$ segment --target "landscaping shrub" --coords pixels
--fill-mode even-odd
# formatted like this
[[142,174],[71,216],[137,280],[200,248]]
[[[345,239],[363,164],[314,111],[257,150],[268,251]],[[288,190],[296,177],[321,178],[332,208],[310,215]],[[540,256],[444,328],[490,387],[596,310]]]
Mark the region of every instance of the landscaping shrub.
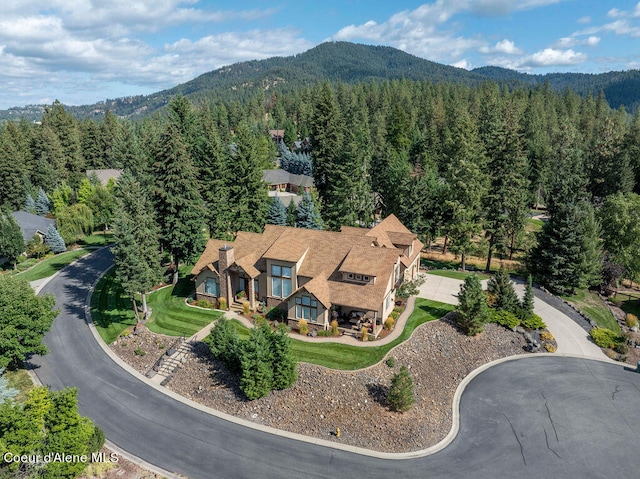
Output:
[[223,310],[227,310],[228,308],[227,301],[225,298],[221,297],[219,298],[218,299],[218,303],[219,309]]
[[368,328],[364,326],[362,326],[361,331],[361,341],[366,342],[369,340]]
[[547,352],[552,353],[556,352],[557,348],[552,344],[548,343],[544,345],[544,346],[547,351]]
[[521,324],[524,328],[531,329],[545,329],[546,325],[540,316],[533,314],[532,317],[522,320]]
[[317,331],[317,336],[322,337],[327,337],[332,336],[332,334],[331,330],[321,330]]
[[628,352],[628,346],[625,341],[621,341],[621,342],[616,343],[613,350],[620,354],[627,354]]
[[638,326],[638,319],[636,315],[629,313],[626,316],[626,323],[629,328],[635,327]]
[[600,328],[596,327],[591,330],[589,334],[595,343],[599,347],[612,349],[615,347],[616,343],[620,342],[621,338],[618,334],[611,330],[604,328]]
[[210,308],[212,307],[212,303],[209,300],[205,299],[200,299],[195,302],[196,307],[197,306],[203,308]]
[[307,321],[303,319],[300,319],[298,323],[298,325],[299,333],[303,335],[307,335],[309,331]]
[[390,316],[394,321],[398,321],[397,320],[400,314],[398,311],[393,310],[390,314]]
[[416,296],[419,292],[419,288],[426,280],[425,275],[420,275],[415,279],[411,281],[406,281],[398,288],[396,293],[397,297],[406,299],[410,296]]
[[541,340],[544,341],[550,341],[554,340],[554,337],[551,332],[547,331],[542,331],[540,335]]
[[385,362],[388,367],[392,368],[395,366],[396,362],[394,357],[389,357]]
[[243,301],[242,302],[243,313],[246,315],[249,315],[250,313],[250,305],[249,301],[245,301],[247,300]]
[[330,334],[333,336],[338,336],[340,335],[339,328],[339,324],[337,320],[332,320],[330,326]]
[[415,400],[413,382],[408,370],[405,366],[402,366],[399,372],[393,376],[387,396],[387,401],[392,410],[400,412],[405,412],[410,409]]
[[460,292],[458,295],[458,313],[455,318],[456,323],[468,336],[473,336],[482,332],[484,323],[488,320],[490,313],[486,302],[486,298],[480,280],[476,274],[472,274],[465,278],[464,284],[460,288]]
[[207,344],[213,356],[224,362],[228,369],[234,372],[239,371],[240,361],[240,349],[239,340],[236,329],[229,319],[221,318],[212,329],[210,334],[203,340]]
[[520,325],[520,319],[514,314],[508,311],[502,310],[498,310],[492,309],[490,315],[489,322],[495,323],[501,325],[510,329],[512,329]]
[[139,348],[137,348],[134,352],[134,354],[138,356],[142,356],[146,355],[146,353],[143,349]]
[[385,330],[392,331],[395,326],[396,321],[395,320],[392,316],[389,316],[385,321],[383,325],[383,327]]

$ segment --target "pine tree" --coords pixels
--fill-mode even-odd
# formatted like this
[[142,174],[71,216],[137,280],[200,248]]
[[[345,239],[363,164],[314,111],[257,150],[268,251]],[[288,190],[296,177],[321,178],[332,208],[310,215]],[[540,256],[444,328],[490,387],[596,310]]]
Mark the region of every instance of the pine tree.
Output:
[[488,281],[488,291],[495,296],[495,307],[498,309],[507,311],[516,314],[519,308],[519,301],[512,282],[504,267],[501,267],[495,275]]
[[525,291],[520,307],[519,315],[520,319],[524,320],[532,318],[534,313],[534,296],[532,284],[532,276],[528,275]]
[[231,155],[229,166],[233,169],[234,177],[230,182],[228,188],[229,195],[227,207],[231,214],[231,223],[236,231],[262,232],[265,224],[269,207],[269,201],[266,183],[262,180],[263,170],[255,148],[256,142],[256,136],[244,122],[236,130],[236,138],[235,149]]
[[[276,390],[283,390],[292,386],[297,381],[297,363],[291,350],[291,342],[286,325],[282,324],[274,331],[268,331],[268,335],[271,351],[271,357],[273,373],[273,379],[272,388]],[[270,328],[267,324],[265,328]]]
[[113,221],[114,237],[116,245],[113,250],[116,276],[125,293],[132,299],[136,313],[135,294],[141,294],[143,313],[147,315],[146,294],[153,286],[159,282],[161,275],[161,266],[159,260],[159,229],[154,217],[152,204],[142,187],[128,171],[118,181],[116,189],[116,213]]
[[175,266],[173,282],[177,284],[180,261],[190,261],[203,252],[205,241],[204,237],[205,215],[202,199],[200,195],[196,171],[191,158],[176,126],[168,125],[162,135],[155,156],[156,183],[155,194],[155,201],[157,216],[159,221],[162,241],[171,253]]
[[15,219],[11,214],[4,214],[0,213],[0,257],[4,257],[13,262],[14,270],[17,266],[17,258],[25,251],[25,245],[23,236],[19,225]]
[[315,202],[309,193],[305,192],[302,199],[297,208],[296,222],[296,226],[301,228],[316,229],[323,229],[323,224]]
[[37,215],[43,216],[49,214],[51,211],[51,203],[43,188],[41,186],[39,189],[37,198],[34,205],[35,211]]
[[27,194],[25,202],[23,207],[25,211],[32,214],[36,214],[36,205],[35,201],[31,195],[32,194]]
[[65,159],[64,152],[59,139],[50,126],[43,125],[35,129],[32,140],[31,149],[33,157],[33,166],[31,174],[31,180],[35,185],[39,185],[47,191],[51,192],[61,183],[66,181],[69,175],[65,167]]
[[294,227],[296,227],[297,212],[297,208],[295,202],[292,200],[290,200],[286,210],[287,220],[287,226]]
[[274,196],[268,214],[267,219],[267,223],[275,225],[286,226],[287,224],[287,211],[279,196]]
[[208,346],[213,356],[224,362],[228,369],[233,372],[240,372],[240,365],[241,347],[236,329],[232,322],[223,316],[212,329],[210,334],[206,337],[205,342]]
[[257,399],[268,395],[272,388],[273,384],[273,376],[271,352],[268,338],[263,327],[257,327],[252,330],[248,341],[244,344],[240,359],[241,369],[240,384],[240,388],[249,400]]
[[392,378],[391,385],[387,394],[387,401],[392,410],[403,413],[409,410],[415,401],[414,387],[412,378],[407,368],[403,365],[398,372]]
[[25,155],[11,137],[6,127],[0,134],[0,206],[5,206],[13,211],[17,210],[23,205],[25,198],[24,186],[27,175]]
[[56,254],[66,251],[66,245],[62,237],[57,230],[54,225],[50,225],[47,230],[44,237],[44,243],[49,246],[52,252]]
[[483,331],[483,325],[487,322],[489,315],[489,309],[486,302],[486,297],[481,285],[481,282],[476,274],[471,274],[465,279],[464,283],[460,287],[460,292],[458,295],[458,308],[457,323],[466,334],[473,336]]

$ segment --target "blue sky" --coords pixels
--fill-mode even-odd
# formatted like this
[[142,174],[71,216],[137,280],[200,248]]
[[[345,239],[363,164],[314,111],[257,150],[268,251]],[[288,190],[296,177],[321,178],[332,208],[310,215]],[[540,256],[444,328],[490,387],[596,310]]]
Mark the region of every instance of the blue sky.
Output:
[[0,108],[50,102],[57,99],[67,104],[88,104],[109,98],[150,93],[177,85],[208,71],[241,61],[300,53],[324,41],[339,40],[395,47],[429,60],[470,69],[487,65],[496,65],[528,73],[571,72],[596,73],[640,68],[640,1],[615,0],[437,0],[427,1],[326,0],[322,1],[288,0],[222,2],[209,0],[9,0],[0,4]]

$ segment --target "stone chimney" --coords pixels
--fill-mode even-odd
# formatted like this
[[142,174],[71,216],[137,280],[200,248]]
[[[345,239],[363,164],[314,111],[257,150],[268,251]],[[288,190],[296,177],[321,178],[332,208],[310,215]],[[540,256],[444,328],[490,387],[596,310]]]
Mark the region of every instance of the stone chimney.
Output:
[[232,294],[231,278],[228,271],[228,267],[235,262],[235,253],[232,246],[225,244],[219,249],[219,262],[220,284],[220,296],[226,299],[229,306],[232,302],[231,298]]

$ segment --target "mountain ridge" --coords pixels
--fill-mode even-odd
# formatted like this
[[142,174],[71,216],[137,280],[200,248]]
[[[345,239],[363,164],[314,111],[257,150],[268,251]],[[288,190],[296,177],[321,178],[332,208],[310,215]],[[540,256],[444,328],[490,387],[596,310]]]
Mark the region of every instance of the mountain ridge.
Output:
[[[67,107],[74,115],[85,118],[102,116],[107,109],[121,117],[137,118],[152,114],[163,108],[172,96],[182,94],[194,101],[225,98],[244,100],[261,91],[273,90],[284,91],[326,80],[349,83],[403,79],[420,81],[460,83],[472,86],[491,81],[511,87],[532,87],[547,82],[553,90],[571,89],[582,95],[597,95],[602,91],[613,109],[622,106],[633,112],[640,104],[640,70],[616,71],[597,74],[573,73],[528,74],[495,66],[487,66],[467,70],[430,61],[388,46],[375,46],[343,42],[325,42],[296,55],[241,62],[219,68],[202,74],[189,81],[149,95],[140,95],[111,99],[93,104]],[[29,105],[0,111],[0,119],[38,119],[44,109],[44,105]]]

